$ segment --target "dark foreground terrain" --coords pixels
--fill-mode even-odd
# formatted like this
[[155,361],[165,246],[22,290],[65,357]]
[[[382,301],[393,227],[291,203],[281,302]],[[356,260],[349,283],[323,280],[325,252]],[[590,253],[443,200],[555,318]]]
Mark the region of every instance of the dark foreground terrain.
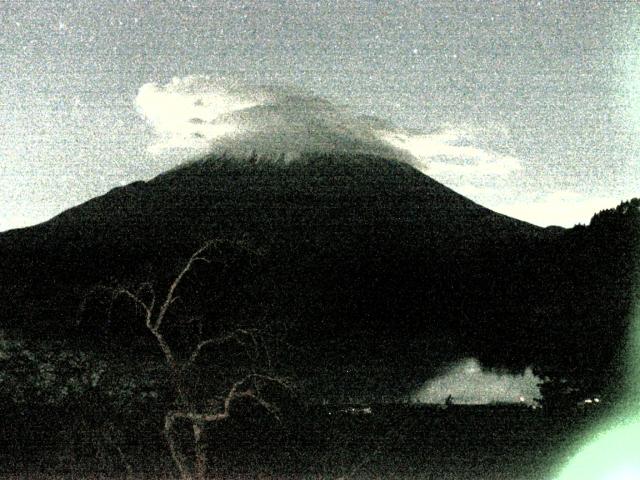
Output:
[[[569,446],[597,412],[574,411],[576,401],[597,396],[614,400],[625,384],[624,352],[635,294],[640,226],[640,198],[595,214],[589,224],[568,229],[536,227],[486,209],[400,161],[373,156],[311,154],[294,162],[206,157],[149,180],[122,187],[73,208],[38,226],[0,233],[0,476],[79,478],[177,478],[163,433],[165,413],[177,410],[194,424],[176,424],[182,451],[193,458],[193,426],[225,404],[225,421],[207,429],[209,470],[214,478],[330,478],[545,479],[563,461]],[[545,411],[500,407],[439,409],[413,406],[372,407],[371,412],[351,412],[304,406],[310,403],[400,399],[451,364],[475,357],[485,369],[521,374],[529,366],[541,380],[540,392]],[[278,410],[280,422],[264,412]]]
[[[473,479],[550,479],[553,470],[567,456],[571,443],[600,416],[597,409],[550,414],[522,407],[492,406],[442,408],[412,405],[374,405],[367,409],[317,406],[307,409],[295,422],[276,424],[264,419],[243,420],[209,431],[211,478],[320,478]],[[61,444],[66,439],[49,434],[55,419],[39,426],[31,419],[30,441],[20,445],[3,443],[0,458],[0,475],[4,478],[177,478],[161,434],[159,421],[157,431],[145,431],[137,438],[127,438],[105,429],[100,432],[78,429],[71,433],[59,424],[60,431],[75,445]],[[3,435],[6,443],[12,435]]]

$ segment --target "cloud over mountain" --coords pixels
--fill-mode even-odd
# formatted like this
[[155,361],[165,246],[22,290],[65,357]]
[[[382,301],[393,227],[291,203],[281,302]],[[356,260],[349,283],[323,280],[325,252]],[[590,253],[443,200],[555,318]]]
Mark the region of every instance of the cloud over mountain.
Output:
[[476,177],[509,175],[520,167],[517,159],[479,146],[475,132],[451,128],[430,132],[409,132],[398,128],[386,121],[375,117],[355,115],[345,107],[292,87],[259,86],[254,87],[238,82],[208,76],[196,75],[182,78],[175,78],[167,84],[147,83],[140,88],[136,100],[138,111],[146,118],[157,134],[156,140],[149,148],[152,153],[165,153],[175,151],[185,151],[195,154],[225,152],[241,156],[253,153],[273,157],[285,156],[288,160],[307,152],[339,153],[344,152],[367,153],[399,158],[436,177]]
[[428,170],[430,175],[453,180],[460,178],[505,177],[515,172],[521,168],[519,160],[512,156],[500,154],[475,145],[477,138],[468,130],[448,128],[435,133],[425,134],[418,133],[411,134],[391,131],[382,133],[382,138],[395,147],[409,152],[414,159],[415,166],[423,170]]
[[372,154],[400,159],[473,200],[502,213],[543,226],[552,224],[570,226],[578,222],[587,222],[596,210],[613,206],[616,202],[602,196],[595,198],[579,192],[555,191],[527,192],[525,187],[527,171],[522,161],[504,149],[510,134],[503,127],[487,125],[435,125],[429,130],[410,130],[399,128],[388,121],[376,117],[354,114],[349,108],[292,86],[254,86],[236,80],[204,75],[189,75],[163,84],[154,82],[145,84],[139,89],[136,99],[137,110],[154,130],[154,139],[147,149],[152,156],[169,157],[169,163],[183,163],[186,158],[212,153],[248,157],[255,153],[260,156],[290,160],[308,152]]

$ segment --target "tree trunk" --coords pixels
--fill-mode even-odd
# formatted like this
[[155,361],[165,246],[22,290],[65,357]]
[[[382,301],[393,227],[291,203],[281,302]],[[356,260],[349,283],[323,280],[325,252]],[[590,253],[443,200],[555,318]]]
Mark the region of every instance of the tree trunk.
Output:
[[207,472],[207,450],[206,433],[203,422],[193,422],[193,430],[195,446],[195,464],[194,466],[195,480],[205,480]]
[[169,447],[172,458],[180,473],[180,480],[192,480],[192,476],[191,476],[183,456],[179,450],[179,448],[176,444],[173,434],[174,423],[176,415],[176,412],[169,412],[165,417],[164,433]]

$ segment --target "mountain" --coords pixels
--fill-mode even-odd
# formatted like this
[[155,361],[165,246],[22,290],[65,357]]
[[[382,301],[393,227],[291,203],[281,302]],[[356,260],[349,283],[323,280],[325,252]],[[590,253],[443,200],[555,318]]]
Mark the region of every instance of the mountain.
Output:
[[151,180],[118,188],[69,210],[40,225],[0,234],[1,299],[6,325],[33,336],[55,335],[140,348],[132,339],[144,337],[144,329],[130,320],[136,313],[125,307],[107,322],[98,307],[77,313],[94,285],[151,281],[160,292],[194,250],[210,239],[240,240],[255,253],[239,259],[232,246],[219,253],[224,266],[201,268],[185,288],[183,304],[176,306],[176,316],[199,318],[213,331],[237,325],[281,326],[296,353],[288,360],[302,376],[324,376],[334,388],[351,380],[337,373],[354,366],[365,375],[358,380],[364,389],[380,385],[423,381],[439,364],[466,356],[476,356],[487,364],[517,370],[531,364],[554,368],[563,363],[576,370],[591,369],[596,377],[611,368],[624,336],[631,289],[631,262],[623,254],[630,245],[627,241],[600,241],[613,233],[610,226],[572,229],[541,228],[496,213],[470,201],[403,162],[366,155],[308,155],[291,163],[211,157],[176,168]]

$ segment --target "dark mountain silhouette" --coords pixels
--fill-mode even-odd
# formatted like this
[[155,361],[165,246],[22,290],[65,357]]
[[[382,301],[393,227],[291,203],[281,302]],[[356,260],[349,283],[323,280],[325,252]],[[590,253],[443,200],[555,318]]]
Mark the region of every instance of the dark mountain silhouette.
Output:
[[[220,254],[227,266],[203,267],[188,286],[176,314],[202,319],[213,330],[239,325],[279,325],[293,349],[284,360],[302,376],[317,378],[318,388],[378,391],[423,381],[443,362],[474,355],[490,366],[519,370],[532,363],[545,372],[585,377],[598,390],[616,373],[631,300],[638,224],[637,203],[630,202],[625,212],[597,215],[591,225],[571,229],[541,228],[489,211],[402,162],[364,155],[309,155],[288,164],[269,161],[208,158],[173,170],[148,181],[121,187],[69,210],[41,225],[0,234],[1,298],[4,324],[31,336],[58,335],[94,343],[144,349],[134,340],[145,336],[144,327],[135,327],[135,312],[124,306],[106,322],[102,304],[78,310],[93,285],[151,280],[161,289],[190,254],[210,238],[240,240],[261,254],[240,258],[231,247]],[[354,365],[360,378],[340,374]]]

